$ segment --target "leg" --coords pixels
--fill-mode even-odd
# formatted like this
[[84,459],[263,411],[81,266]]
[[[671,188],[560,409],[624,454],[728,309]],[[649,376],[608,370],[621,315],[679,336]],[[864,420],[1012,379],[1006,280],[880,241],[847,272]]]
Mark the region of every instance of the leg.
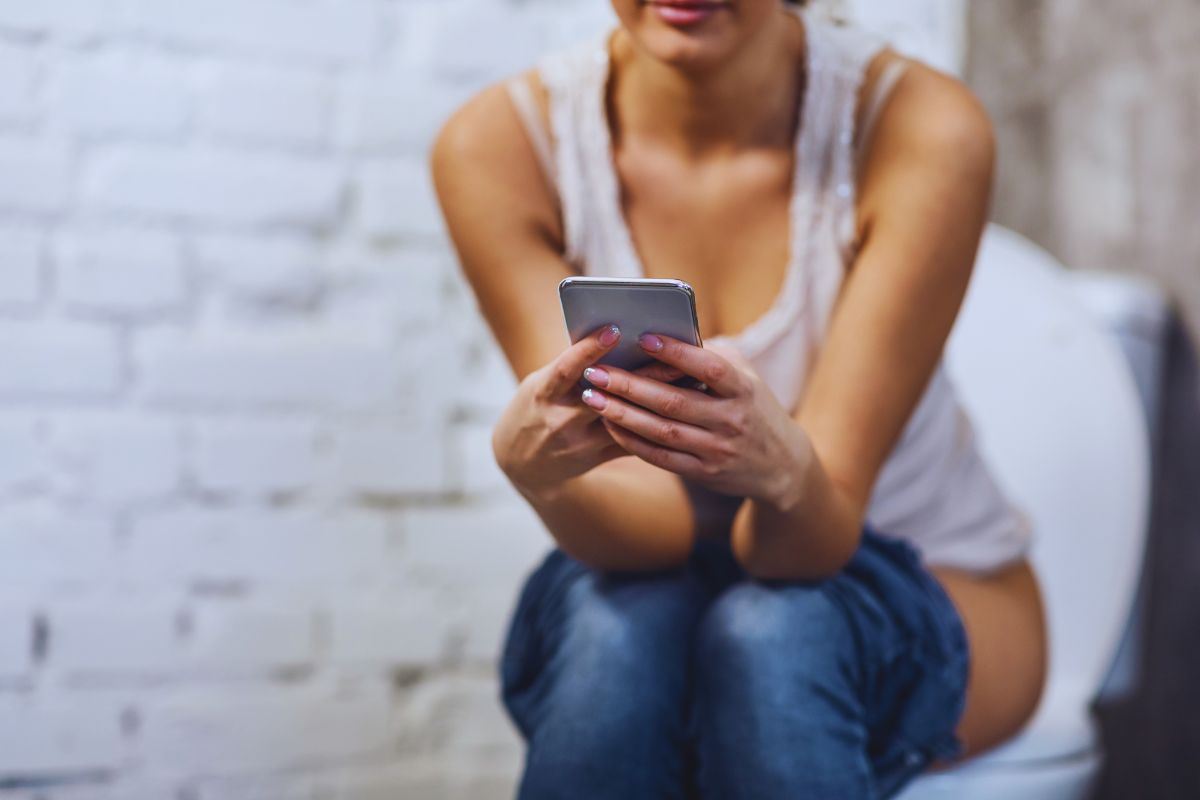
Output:
[[690,649],[694,628],[708,598],[701,581],[687,569],[645,576],[610,576],[594,572],[556,550],[530,579],[516,612],[504,654],[503,687],[505,704],[528,743],[526,767],[519,796],[528,800],[612,798],[627,800],[682,797],[686,778],[684,762]]
[[961,613],[973,656],[964,714],[957,731],[966,746],[966,755],[974,755],[1000,743],[1019,731],[1036,709],[1047,671],[1046,625],[1036,578],[1027,562],[1018,562],[991,575],[980,576],[949,569],[934,569],[935,573]]
[[868,749],[868,729],[859,687],[861,679],[854,631],[826,585],[794,584],[772,586],[748,582],[735,585],[713,601],[699,627],[696,655],[697,685],[696,705],[700,767],[699,781],[705,796],[723,800],[812,798],[876,798]]

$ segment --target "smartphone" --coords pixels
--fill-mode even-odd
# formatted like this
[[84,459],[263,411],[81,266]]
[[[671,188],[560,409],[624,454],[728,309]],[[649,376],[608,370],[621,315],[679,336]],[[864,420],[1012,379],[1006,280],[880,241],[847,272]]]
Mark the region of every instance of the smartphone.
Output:
[[[586,277],[568,277],[559,283],[559,296],[570,341],[574,343],[606,324],[615,324],[620,328],[622,336],[618,345],[598,362],[633,371],[654,361],[638,344],[638,337],[644,333],[662,334],[698,346],[702,346],[696,310],[694,290],[686,282],[672,279]],[[694,382],[686,378],[678,383],[690,385]]]

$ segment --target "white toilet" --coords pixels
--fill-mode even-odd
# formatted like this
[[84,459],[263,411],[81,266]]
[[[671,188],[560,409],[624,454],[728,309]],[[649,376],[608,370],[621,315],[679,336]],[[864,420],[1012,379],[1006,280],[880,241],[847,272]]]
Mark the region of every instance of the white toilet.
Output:
[[1140,372],[1144,389],[1153,387],[1156,347],[1124,349],[1134,355],[1133,370],[1117,336],[1132,329],[1122,318],[1137,313],[1151,322],[1146,334],[1154,337],[1165,319],[1165,305],[1156,293],[1111,279],[1070,275],[1046,253],[1013,232],[992,225],[985,235],[973,282],[948,346],[946,363],[975,425],[985,453],[1008,492],[1030,515],[1036,535],[1033,557],[1048,607],[1051,661],[1048,683],[1036,714],[1021,734],[1001,747],[947,771],[921,777],[900,794],[901,800],[1069,800],[1086,797],[1099,771],[1102,755],[1090,705],[1110,672],[1136,596],[1148,520],[1150,469],[1148,418],[1133,374]]

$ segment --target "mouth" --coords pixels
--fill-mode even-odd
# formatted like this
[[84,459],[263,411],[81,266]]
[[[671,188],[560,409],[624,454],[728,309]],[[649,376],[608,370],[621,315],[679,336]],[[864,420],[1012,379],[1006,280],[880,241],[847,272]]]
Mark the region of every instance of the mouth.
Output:
[[722,0],[644,0],[645,4],[651,6],[662,21],[673,26],[688,27],[702,23],[710,18],[728,4]]

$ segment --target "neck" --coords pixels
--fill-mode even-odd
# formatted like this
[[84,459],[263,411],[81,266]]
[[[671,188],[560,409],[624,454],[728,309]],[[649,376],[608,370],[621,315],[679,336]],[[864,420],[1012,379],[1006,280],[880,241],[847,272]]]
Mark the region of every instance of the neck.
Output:
[[[803,32],[798,20],[779,19],[761,26],[759,31],[717,69],[692,72],[664,62],[639,49],[619,32],[612,42],[614,68],[608,101],[611,118],[621,121],[615,138],[636,134],[639,139],[650,140],[697,158],[723,151],[769,146],[790,147],[797,118],[802,70],[792,67],[803,59],[805,45]],[[779,13],[787,18],[795,15],[782,8]]]

